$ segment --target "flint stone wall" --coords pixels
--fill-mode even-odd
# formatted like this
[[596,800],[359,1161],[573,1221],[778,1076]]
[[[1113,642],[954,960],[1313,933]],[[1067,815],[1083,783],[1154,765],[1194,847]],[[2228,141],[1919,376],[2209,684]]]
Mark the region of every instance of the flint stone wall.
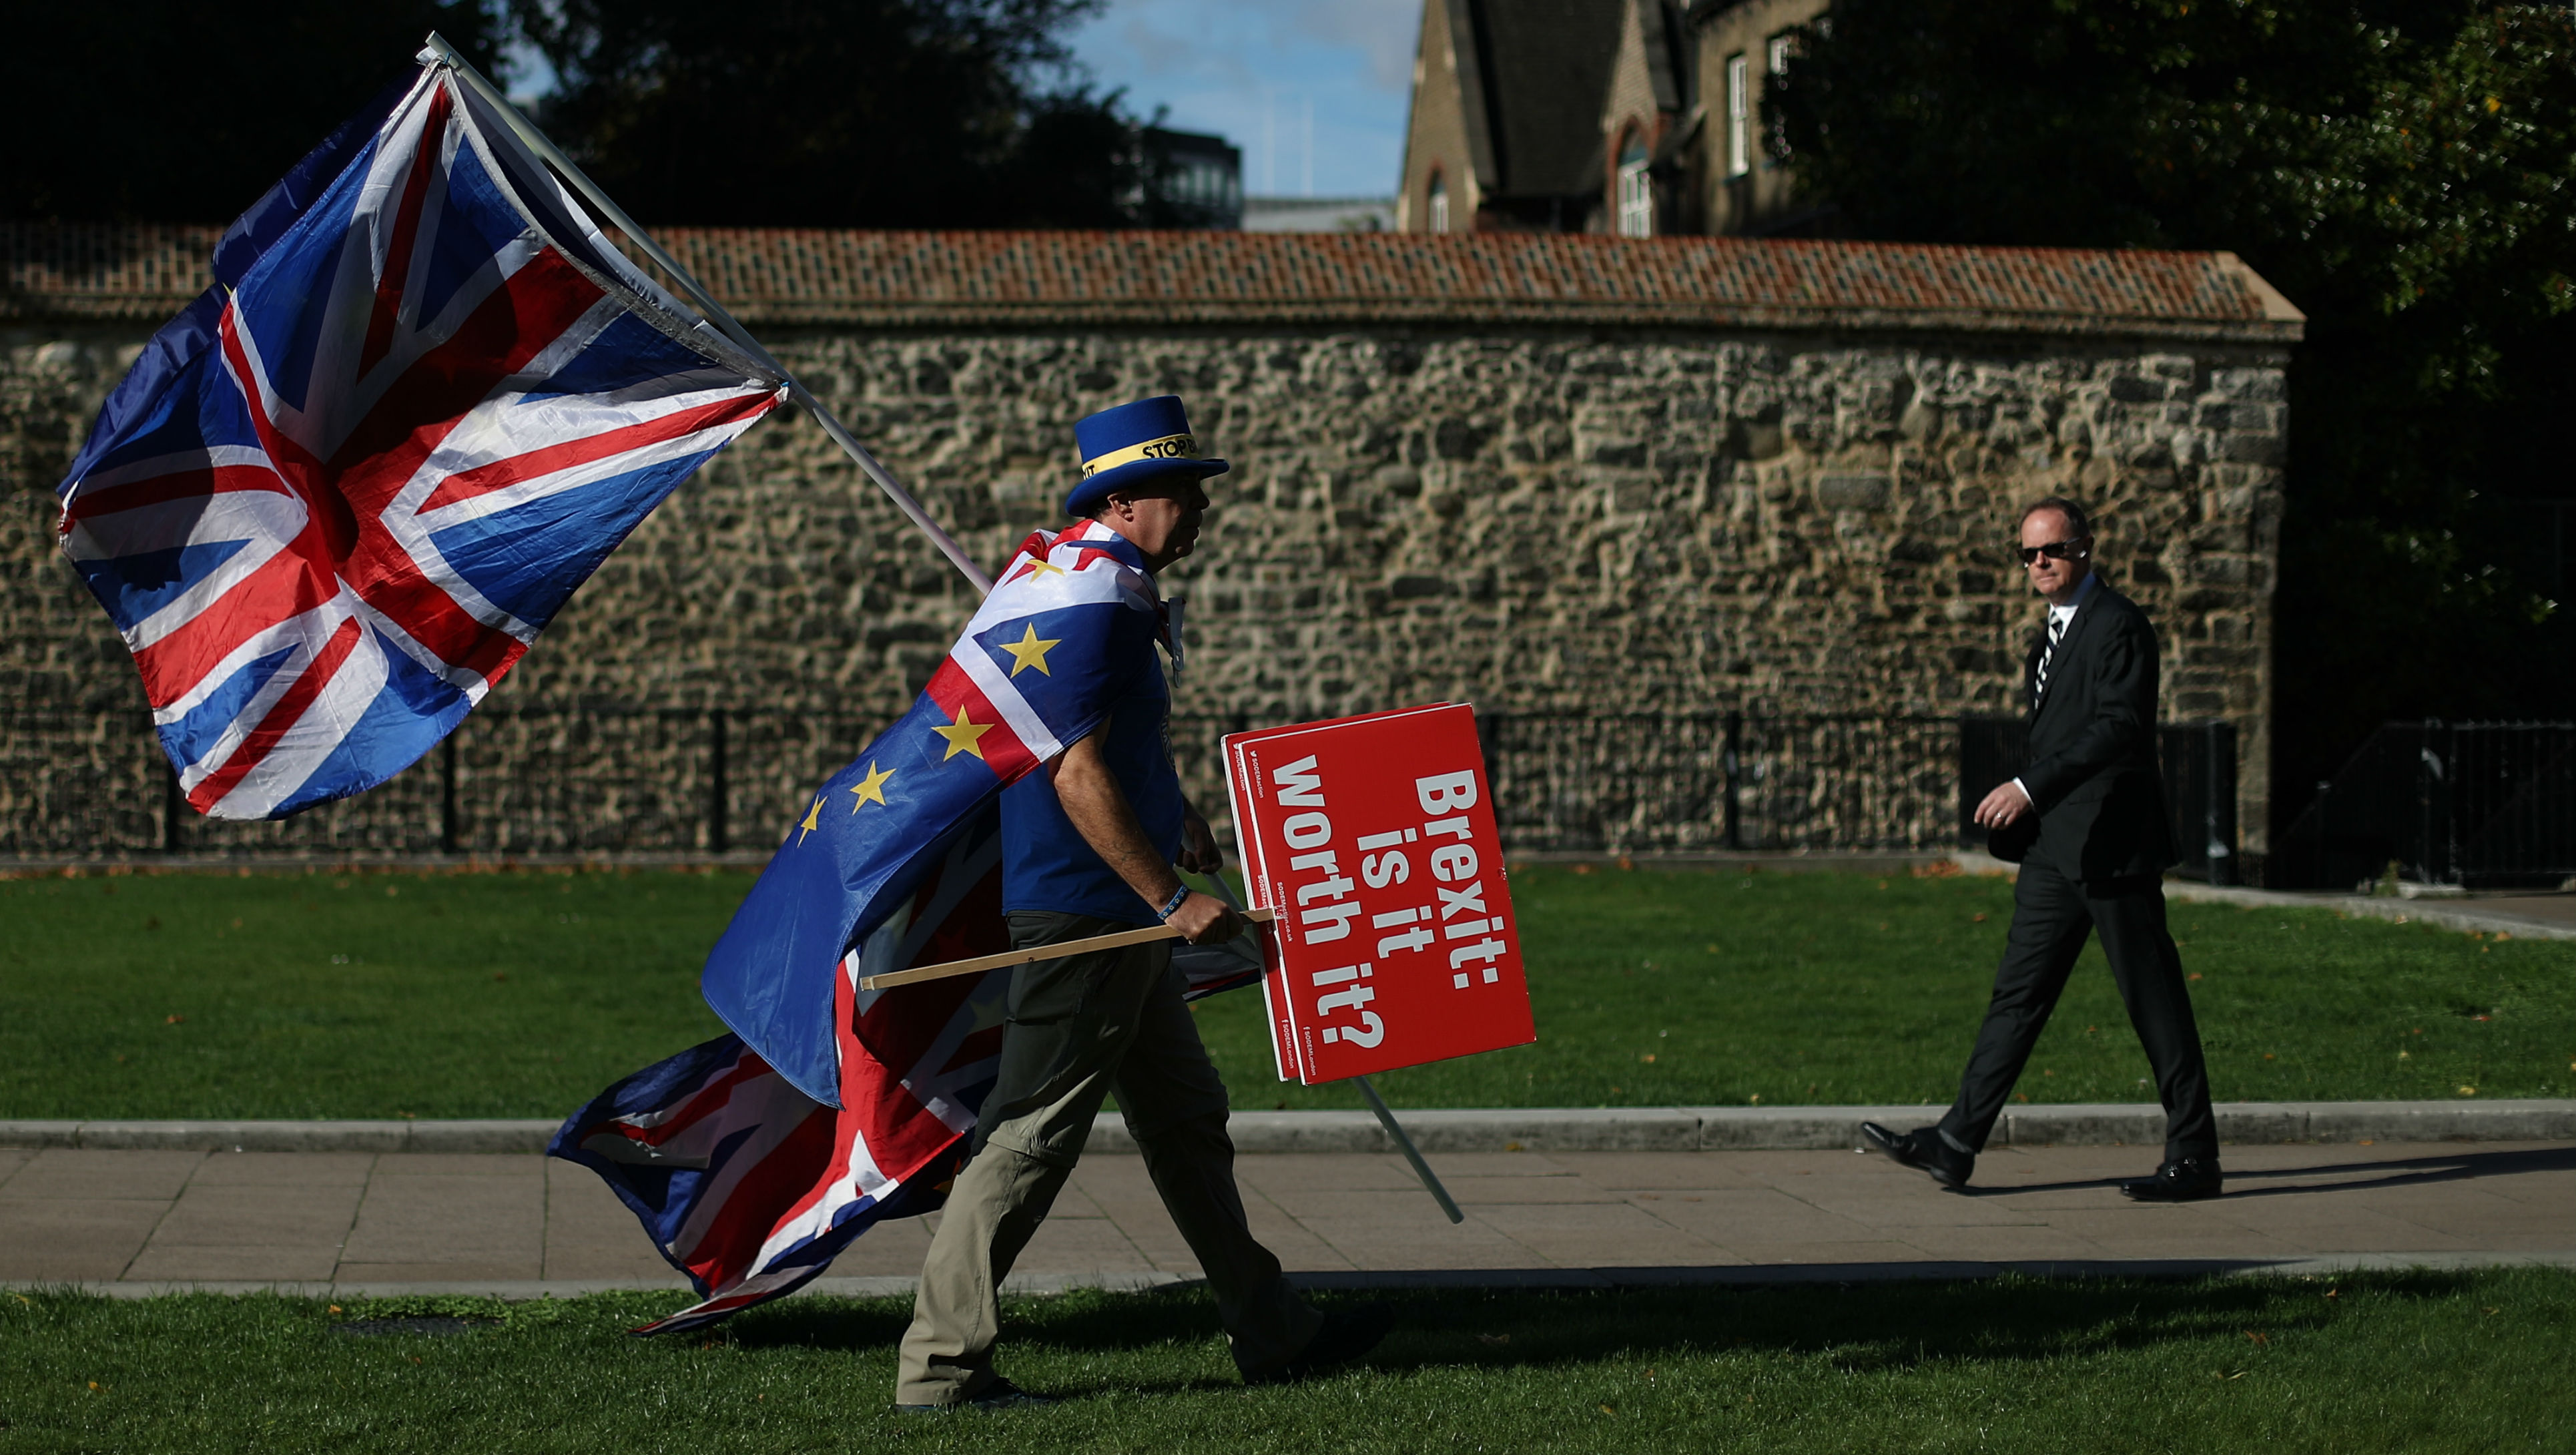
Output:
[[[2008,552],[2018,502],[2064,492],[2095,508],[2105,577],[2144,606],[2164,639],[2163,716],[2233,719],[2245,751],[2239,819],[2255,852],[2266,820],[2271,600],[2285,423],[2280,350],[2257,345],[1947,334],[1409,327],[1369,329],[771,330],[770,343],[986,562],[1056,514],[1072,472],[1069,421],[1134,396],[1181,393],[1203,438],[1230,460],[1199,556],[1172,570],[1166,589],[1187,597],[1192,662],[1176,693],[1179,712],[1273,724],[1447,698],[1513,713],[1723,712],[1913,716],[2010,711],[2023,649],[2043,614]],[[494,708],[578,709],[732,707],[820,724],[804,769],[835,763],[910,701],[970,611],[970,592],[806,419],[781,411],[683,487],[616,552],[492,697]],[[127,653],[54,545],[52,487],[103,396],[150,330],[95,324],[9,329],[0,410],[9,509],[0,529],[0,713],[75,716],[142,705]],[[630,765],[685,797],[702,741],[668,732],[670,763]],[[40,764],[6,764],[21,797]]]
[[[2097,506],[2105,574],[2143,603],[2166,639],[2162,716],[2236,722],[2244,847],[2260,852],[2267,801],[2270,607],[2283,439],[2283,365],[2301,315],[2232,255],[1996,249],[1781,240],[1181,233],[889,233],[677,229],[661,236],[990,563],[1044,524],[1073,475],[1072,420],[1148,393],[1184,394],[1201,435],[1230,461],[1202,552],[1165,583],[1188,600],[1194,663],[1177,686],[1176,754],[1211,808],[1216,732],[1450,697],[1484,708],[1507,828],[1524,847],[1709,848],[1723,826],[1723,713],[1749,714],[1739,758],[1743,843],[1771,847],[1933,846],[1955,832],[1958,712],[2010,712],[2022,649],[2042,616],[2008,553],[2019,501],[2057,491]],[[53,487],[101,399],[157,325],[205,285],[210,228],[0,226],[0,856],[189,849],[488,853],[758,850],[828,772],[906,705],[970,610],[967,588],[804,418],[781,412],[679,490],[600,570],[486,704],[427,762],[373,792],[278,825],[207,825],[170,803],[127,654],[52,543]]]

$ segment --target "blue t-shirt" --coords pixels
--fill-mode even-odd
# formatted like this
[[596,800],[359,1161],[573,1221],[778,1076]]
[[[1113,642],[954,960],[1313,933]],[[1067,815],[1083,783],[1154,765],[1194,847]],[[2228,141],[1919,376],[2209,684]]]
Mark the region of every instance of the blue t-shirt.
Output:
[[[1092,850],[1065,813],[1046,767],[1030,772],[1002,793],[1004,910],[1070,913],[1141,925],[1152,923],[1159,905],[1149,905]],[[1184,798],[1168,748],[1168,692],[1151,641],[1137,638],[1143,660],[1099,729],[1106,761],[1149,841],[1167,862],[1177,856],[1183,836]]]

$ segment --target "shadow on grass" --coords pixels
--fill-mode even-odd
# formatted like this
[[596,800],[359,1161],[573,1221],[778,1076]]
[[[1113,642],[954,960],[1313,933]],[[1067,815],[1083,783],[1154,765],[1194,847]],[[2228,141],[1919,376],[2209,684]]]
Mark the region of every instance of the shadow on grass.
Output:
[[[2371,1160],[2290,1168],[2227,1170],[2222,1200],[2389,1189],[2472,1179],[2544,1172],[2576,1170],[2576,1148],[2560,1147],[2528,1150],[2463,1152],[2455,1155]],[[1957,1195],[1979,1198],[2007,1198],[2016,1195],[2114,1186],[2139,1174],[2108,1177],[1954,1189]]]
[[[1385,1374],[1437,1369],[1578,1366],[1621,1357],[1639,1362],[1791,1356],[1824,1359],[1845,1371],[1900,1370],[1922,1365],[2080,1357],[2209,1340],[2271,1339],[2333,1323],[2357,1295],[2422,1303],[2458,1297],[2476,1281],[2475,1272],[2360,1272],[2331,1280],[2200,1277],[2052,1279],[2014,1275],[1970,1282],[1808,1282],[1774,1285],[1550,1292],[1465,1289],[1312,1293],[1321,1306],[1385,1301],[1396,1309],[1395,1333],[1357,1366]],[[1099,1356],[1171,1348],[1171,1376],[1120,1379],[1124,1390],[1171,1392],[1238,1388],[1232,1379],[1207,1374],[1205,1347],[1221,1335],[1212,1299],[1200,1284],[1136,1294],[1086,1293],[1005,1302],[1004,1365],[1015,1351]],[[792,1305],[739,1321],[733,1337],[743,1347],[805,1347],[856,1351],[891,1348],[909,1320],[908,1306],[885,1303]]]

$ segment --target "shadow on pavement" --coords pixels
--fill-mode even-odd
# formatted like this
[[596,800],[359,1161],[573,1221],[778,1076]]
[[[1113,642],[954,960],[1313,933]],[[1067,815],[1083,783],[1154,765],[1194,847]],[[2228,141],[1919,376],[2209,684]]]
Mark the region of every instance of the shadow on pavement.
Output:
[[[2292,1168],[2226,1169],[2223,1199],[2377,1190],[2536,1172],[2576,1170],[2576,1147],[2466,1152],[2453,1155],[2359,1161]],[[1956,1191],[1958,1195],[1981,1198],[2006,1198],[2019,1194],[2111,1187],[2147,1174],[2142,1172],[2110,1177],[1994,1186],[1973,1185]],[[2298,1185],[2249,1185],[2277,1183],[2296,1178]]]

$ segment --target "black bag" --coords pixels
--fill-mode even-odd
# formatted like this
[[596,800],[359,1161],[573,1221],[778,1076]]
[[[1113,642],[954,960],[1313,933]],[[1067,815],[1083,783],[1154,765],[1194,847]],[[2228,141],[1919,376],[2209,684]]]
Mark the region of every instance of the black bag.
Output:
[[1990,830],[1985,851],[1997,860],[2008,863],[2020,864],[2035,843],[2040,833],[2040,814],[2032,807],[2006,827]]

